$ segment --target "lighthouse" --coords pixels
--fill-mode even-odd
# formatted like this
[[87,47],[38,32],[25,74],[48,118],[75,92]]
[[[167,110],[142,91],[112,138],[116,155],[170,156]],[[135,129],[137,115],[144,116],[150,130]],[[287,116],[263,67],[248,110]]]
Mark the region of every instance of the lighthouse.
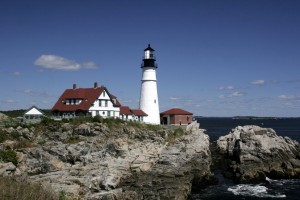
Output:
[[144,51],[144,56],[143,61],[141,66],[142,70],[141,90],[140,97],[140,109],[144,111],[148,116],[145,117],[144,120],[145,123],[154,124],[160,124],[159,103],[158,99],[157,84],[156,73],[157,65],[155,61],[156,61],[154,53],[155,50],[151,48],[149,43],[149,45]]

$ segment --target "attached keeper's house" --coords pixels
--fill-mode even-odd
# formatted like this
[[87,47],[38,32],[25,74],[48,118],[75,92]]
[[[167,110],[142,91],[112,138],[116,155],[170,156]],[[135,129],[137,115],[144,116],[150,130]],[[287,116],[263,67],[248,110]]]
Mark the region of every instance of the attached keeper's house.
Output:
[[72,89],[66,89],[60,97],[52,109],[54,117],[59,118],[73,118],[79,116],[100,116],[104,118],[120,118],[124,120],[139,121],[143,122],[143,117],[148,115],[141,110],[134,110],[122,105],[121,104],[116,97],[109,92],[106,87],[102,86],[98,87],[98,83],[94,83],[94,87],[90,88],[77,88],[77,84],[74,84]]
[[52,109],[53,113],[55,117],[66,118],[72,118],[78,116],[91,116],[112,117],[120,117],[120,107],[121,105],[115,96],[109,93],[106,87],[103,86],[99,87],[97,83],[94,83],[94,88],[77,88],[76,84],[74,84],[72,89],[68,89],[64,91],[64,92],[60,97]]
[[193,117],[193,113],[189,112],[179,108],[172,108],[172,109],[165,111],[161,113],[160,112],[161,124],[168,125],[187,125],[191,123],[192,123]]

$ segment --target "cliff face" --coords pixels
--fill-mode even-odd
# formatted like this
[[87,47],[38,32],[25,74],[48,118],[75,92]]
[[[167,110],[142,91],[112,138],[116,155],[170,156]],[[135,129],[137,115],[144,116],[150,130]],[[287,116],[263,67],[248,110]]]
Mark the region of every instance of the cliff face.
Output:
[[264,181],[266,177],[278,179],[279,178],[300,178],[300,147],[298,142],[294,141],[287,137],[277,136],[275,131],[270,128],[263,128],[256,126],[238,126],[229,133],[228,135],[220,137],[217,142],[217,147],[220,154],[223,155],[224,163],[228,164],[222,166],[226,168],[224,171],[228,171],[227,176],[228,176],[239,182],[255,182]]
[[187,199],[193,185],[200,186],[211,180],[212,176],[210,171],[211,159],[209,147],[209,137],[199,128],[199,124],[195,122],[188,126],[186,131],[176,136],[173,130],[162,129],[153,131],[124,125],[111,130],[104,123],[87,123],[75,126],[67,123],[60,126],[41,130],[23,128],[9,129],[2,130],[9,134],[17,132],[22,137],[35,141],[30,147],[20,148],[12,141],[7,140],[0,145],[3,150],[9,146],[17,151],[18,160],[16,165],[10,163],[0,163],[0,175],[13,175],[34,182],[41,182],[44,186],[53,188],[56,192],[63,191],[73,197],[80,197],[84,199],[173,199]]

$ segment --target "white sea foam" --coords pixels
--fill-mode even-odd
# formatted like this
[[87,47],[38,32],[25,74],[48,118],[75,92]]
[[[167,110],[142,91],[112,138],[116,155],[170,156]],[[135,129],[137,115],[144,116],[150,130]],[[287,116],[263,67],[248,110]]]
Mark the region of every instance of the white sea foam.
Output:
[[269,194],[268,192],[268,188],[264,186],[260,185],[243,184],[239,184],[229,188],[227,190],[231,192],[235,195],[250,196],[265,198],[267,197],[274,198],[284,198],[287,196],[283,194]]

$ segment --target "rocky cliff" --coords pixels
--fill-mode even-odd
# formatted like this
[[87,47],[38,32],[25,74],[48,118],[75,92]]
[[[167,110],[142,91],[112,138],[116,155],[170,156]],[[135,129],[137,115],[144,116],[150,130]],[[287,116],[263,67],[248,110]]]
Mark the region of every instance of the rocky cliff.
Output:
[[300,147],[298,142],[294,141],[287,137],[278,136],[272,128],[262,128],[258,126],[238,126],[229,133],[228,135],[220,137],[217,141],[217,149],[222,156],[223,162],[222,168],[227,176],[239,182],[257,182],[264,181],[267,177],[276,179],[281,178],[300,178]]
[[63,191],[72,197],[86,199],[151,199],[173,199],[180,200],[187,199],[192,187],[204,185],[213,178],[210,170],[211,158],[209,147],[209,137],[201,130],[196,122],[188,126],[186,130],[182,131],[180,129],[174,130],[160,128],[156,130],[152,130],[131,126],[125,123],[112,128],[109,124],[95,122],[75,125],[68,123],[57,125],[26,128],[5,128],[0,130],[7,135],[14,135],[17,141],[9,140],[3,140],[0,146],[2,150],[10,148],[17,152],[17,162],[0,163],[0,175],[15,176],[33,182],[38,182],[58,192]]

